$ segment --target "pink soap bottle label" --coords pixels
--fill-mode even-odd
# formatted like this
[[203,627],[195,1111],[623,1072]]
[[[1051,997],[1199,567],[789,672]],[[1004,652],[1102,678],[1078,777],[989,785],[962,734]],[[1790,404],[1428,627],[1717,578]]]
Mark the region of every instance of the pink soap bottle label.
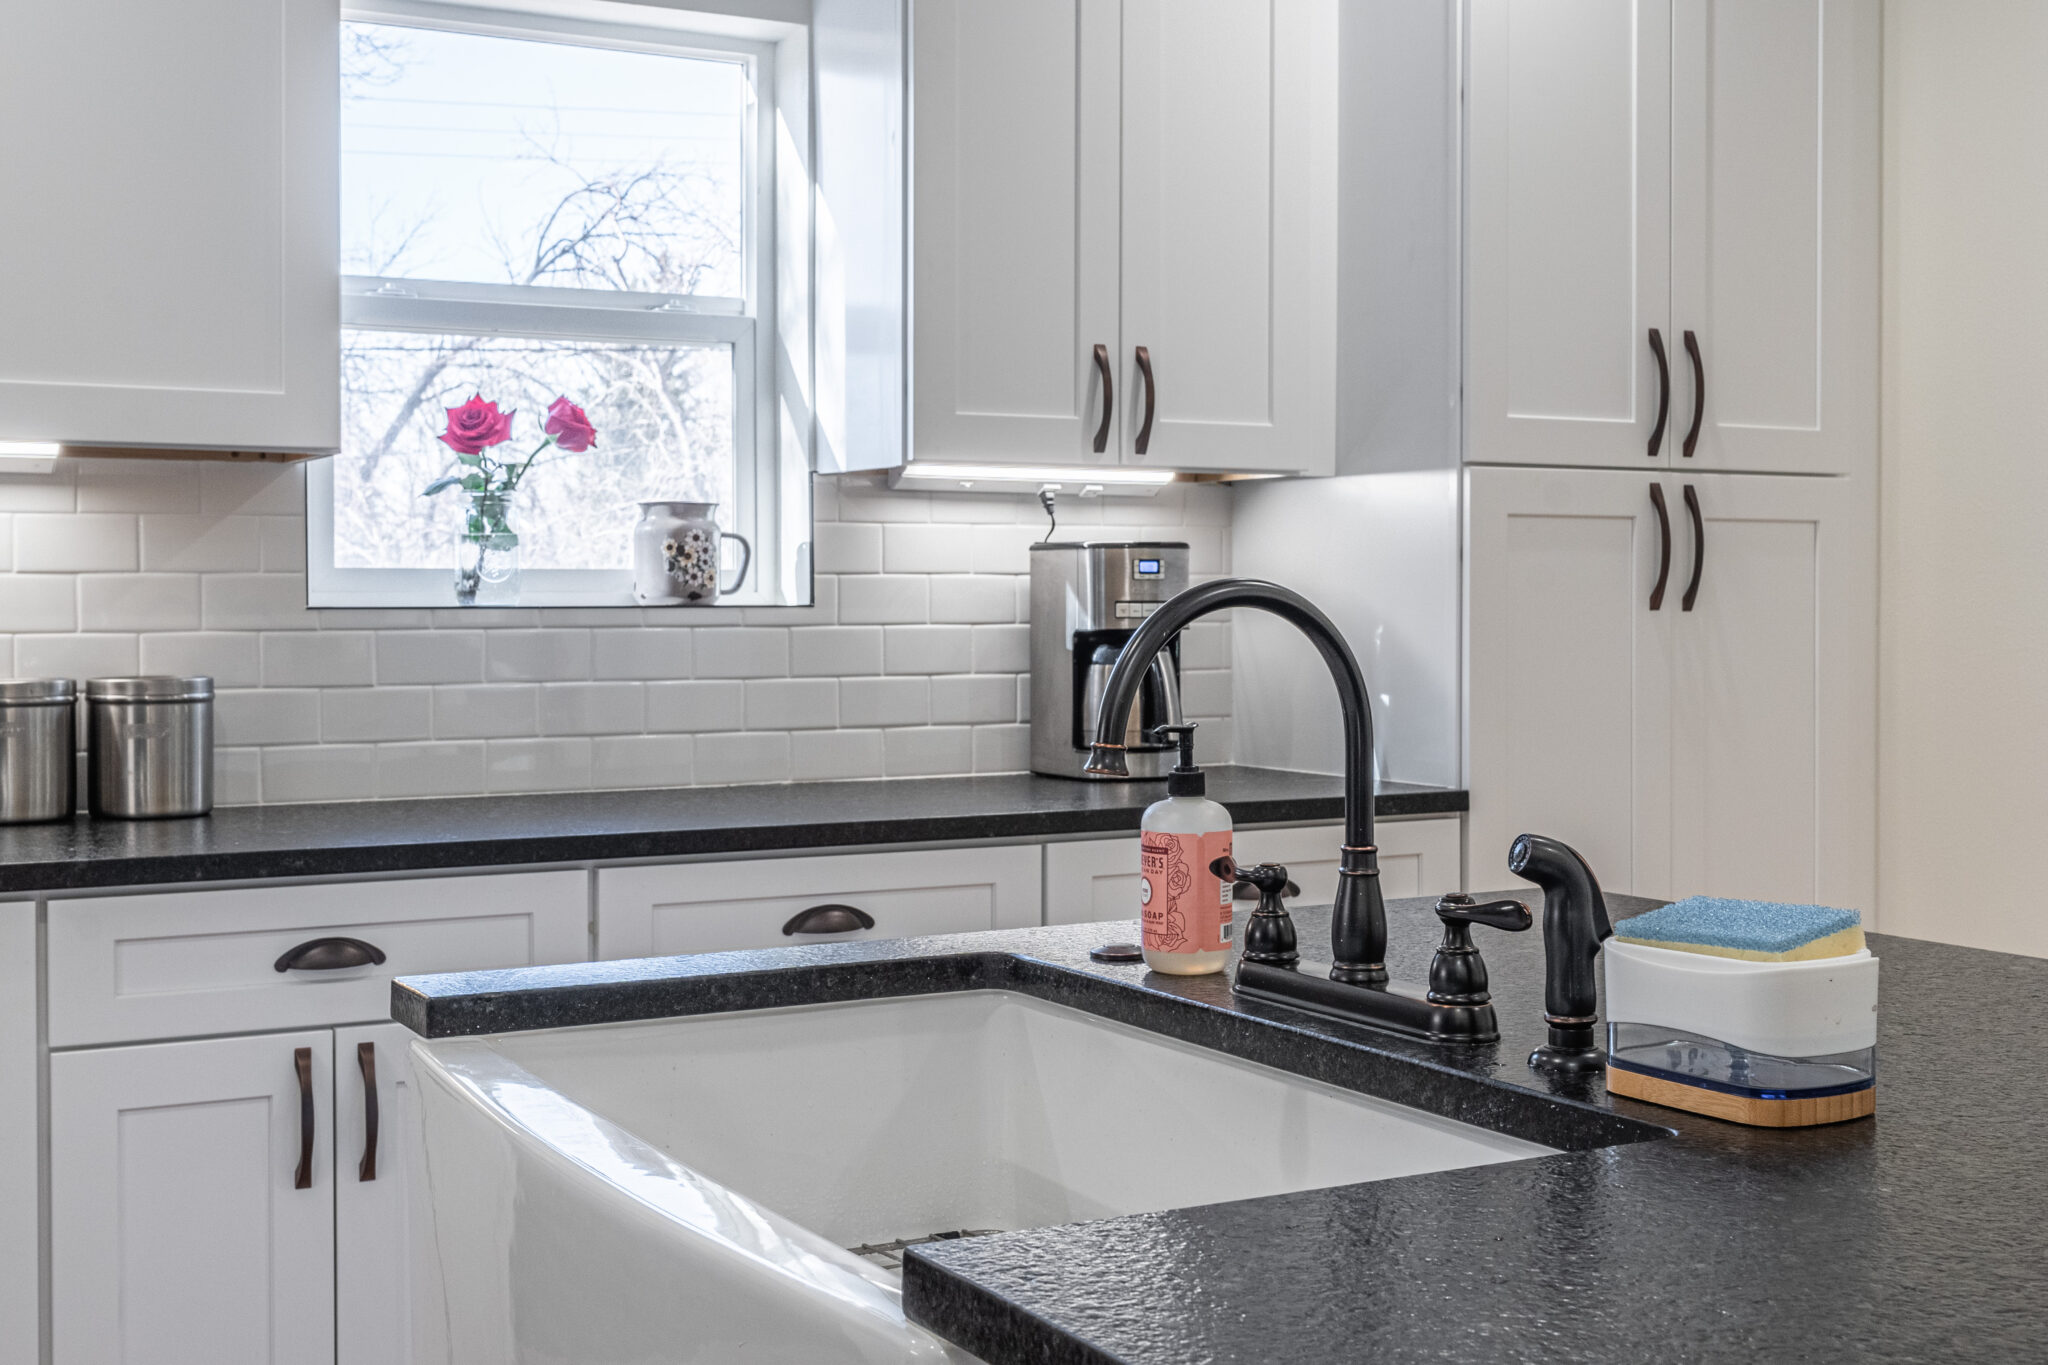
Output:
[[1174,953],[1217,951],[1229,948],[1232,931],[1232,886],[1210,872],[1212,862],[1231,853],[1231,833],[1181,834],[1146,831],[1141,838],[1142,880],[1140,890],[1143,946],[1150,950]]

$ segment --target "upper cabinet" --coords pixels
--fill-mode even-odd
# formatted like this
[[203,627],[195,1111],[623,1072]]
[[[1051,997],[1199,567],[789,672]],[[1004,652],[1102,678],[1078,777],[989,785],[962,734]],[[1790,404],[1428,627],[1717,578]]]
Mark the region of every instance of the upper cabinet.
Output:
[[1879,15],[1851,0],[1564,0],[1543,6],[1471,0],[1467,84],[1465,458],[1477,462],[1848,474],[1875,464],[1877,401]]
[[1137,465],[1165,469],[1329,473],[1334,449],[1337,13],[1333,0],[1052,0],[1022,6],[915,0],[912,23],[912,455],[915,459]]
[[0,87],[0,139],[12,202],[0,229],[0,439],[276,451],[331,451],[339,444],[338,7],[334,0],[184,0],[174,5],[138,5],[126,0],[4,0],[8,54]]

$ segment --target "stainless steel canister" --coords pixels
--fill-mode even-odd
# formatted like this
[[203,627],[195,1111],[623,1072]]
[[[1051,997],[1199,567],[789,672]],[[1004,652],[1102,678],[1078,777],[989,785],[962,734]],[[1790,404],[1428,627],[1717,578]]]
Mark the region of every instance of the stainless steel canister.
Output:
[[76,687],[71,679],[0,680],[0,824],[56,820],[69,817],[75,810],[74,720]]
[[95,815],[123,818],[164,818],[207,814],[212,804],[213,683],[210,677],[149,677],[91,679],[86,683],[88,808]]

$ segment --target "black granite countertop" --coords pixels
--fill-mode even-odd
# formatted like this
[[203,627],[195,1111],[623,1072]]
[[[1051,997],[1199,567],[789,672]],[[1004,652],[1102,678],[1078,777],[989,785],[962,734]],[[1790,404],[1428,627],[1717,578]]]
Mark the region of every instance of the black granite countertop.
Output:
[[[1524,1062],[1541,1035],[1541,935],[1482,932],[1505,1036],[1499,1044],[1444,1048],[1231,997],[1225,977],[1173,978],[1089,961],[1087,948],[1135,933],[1126,925],[1086,925],[412,979],[394,984],[394,1015],[428,1035],[454,1035],[942,990],[1008,988],[1559,1148],[1555,1156],[1309,1192],[936,1243],[908,1252],[903,1295],[910,1316],[990,1362],[1168,1363],[1806,1361],[2048,1359],[2048,1163],[2039,1156],[2048,1098],[2032,1067],[2048,1045],[2048,961],[1873,935],[1883,967],[1877,1115],[1834,1127],[1781,1131],[1744,1128],[1607,1095],[1599,1078],[1545,1079]],[[1390,967],[1420,980],[1435,938],[1426,899],[1392,904]],[[1305,947],[1324,941],[1327,912],[1298,912]],[[1611,896],[1617,917],[1653,903]]]
[[[0,895],[75,889],[691,856],[920,842],[1003,840],[1135,831],[1144,808],[1164,795],[1161,783],[1093,783],[1017,774],[1011,775],[566,793],[224,808],[198,819],[127,821],[81,817],[47,825],[0,826]],[[1341,781],[1338,777],[1247,767],[1209,768],[1209,795],[1231,808],[1236,824],[1316,822],[1342,817]],[[1381,817],[1454,813],[1468,808],[1466,792],[1388,782],[1381,785],[1376,808]]]

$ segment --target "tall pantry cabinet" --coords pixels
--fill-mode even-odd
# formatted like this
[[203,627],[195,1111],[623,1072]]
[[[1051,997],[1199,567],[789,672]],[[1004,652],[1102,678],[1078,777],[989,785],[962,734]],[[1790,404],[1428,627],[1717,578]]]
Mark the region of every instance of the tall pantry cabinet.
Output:
[[[1456,770],[1471,790],[1466,873],[1473,886],[1503,882],[1506,848],[1521,831],[1548,832],[1585,852],[1607,889],[1649,895],[1707,893],[1873,907],[1880,16],[1855,0],[1471,0],[1434,31],[1392,0],[1369,0],[1345,12],[1340,293],[1345,316],[1374,318],[1340,360],[1339,472],[1412,499],[1415,478],[1441,479],[1457,508],[1426,546],[1317,584],[1362,655],[1402,658],[1415,600],[1454,582],[1461,629],[1429,638],[1432,659],[1455,637],[1463,653],[1432,679],[1458,723]],[[1263,488],[1242,493],[1235,563],[1253,574],[1274,526],[1309,522],[1298,494]],[[1417,165],[1432,128],[1461,170],[1435,199],[1370,200],[1363,191]],[[1391,380],[1378,328],[1396,330],[1418,356],[1441,340],[1443,389]],[[1411,306],[1432,251],[1442,253],[1442,309]],[[1261,647],[1257,632],[1238,631],[1239,654]],[[1392,708],[1428,711],[1412,692]]]

